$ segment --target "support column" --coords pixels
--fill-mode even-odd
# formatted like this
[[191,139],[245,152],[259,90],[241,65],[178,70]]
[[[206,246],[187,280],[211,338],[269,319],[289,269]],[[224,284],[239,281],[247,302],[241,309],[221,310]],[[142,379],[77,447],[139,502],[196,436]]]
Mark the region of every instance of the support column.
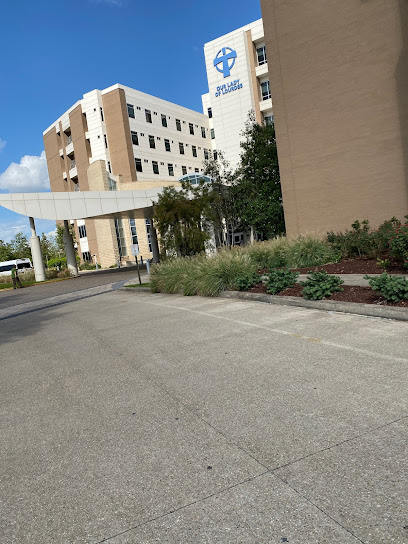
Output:
[[74,248],[73,241],[71,234],[69,230],[69,225],[67,220],[64,220],[64,228],[63,239],[66,257],[67,259],[67,266],[71,276],[78,276],[78,270],[75,252]]
[[152,251],[153,257],[153,261],[154,263],[158,263],[160,259],[159,256],[159,249],[156,230],[155,229],[153,219],[151,219],[151,234],[150,232]]
[[40,238],[36,234],[35,222],[33,217],[29,217],[31,232],[30,243],[32,256],[32,260],[34,268],[35,278],[36,281],[45,281],[46,277],[45,268],[41,248]]

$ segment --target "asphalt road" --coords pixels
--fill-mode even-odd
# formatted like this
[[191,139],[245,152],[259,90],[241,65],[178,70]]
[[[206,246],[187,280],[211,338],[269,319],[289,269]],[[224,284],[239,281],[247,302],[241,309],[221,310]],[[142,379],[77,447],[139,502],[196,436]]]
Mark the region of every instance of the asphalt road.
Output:
[[407,416],[407,323],[250,302],[114,291],[0,320],[1,498],[1,544],[147,543],[338,544],[404,544],[408,543]]

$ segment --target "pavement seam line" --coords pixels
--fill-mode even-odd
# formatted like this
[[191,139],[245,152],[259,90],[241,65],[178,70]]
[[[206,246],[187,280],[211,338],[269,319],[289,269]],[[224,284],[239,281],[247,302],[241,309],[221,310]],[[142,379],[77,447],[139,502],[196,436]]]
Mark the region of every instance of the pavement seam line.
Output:
[[338,348],[359,353],[373,357],[389,360],[395,362],[399,362],[408,363],[408,359],[399,357],[395,357],[385,354],[374,352],[357,347],[339,344],[322,339],[318,339],[302,335],[298,335],[292,332],[244,321],[210,313],[183,307],[144,300],[142,300],[141,303],[176,309],[183,311],[199,314],[218,319],[221,319],[242,325],[263,330],[274,333],[301,339],[309,342]]
[[94,543],[95,544],[101,544],[110,540],[117,537],[125,534],[157,520],[163,518],[194,505],[201,502],[205,501],[215,496],[220,495],[232,489],[270,473],[271,472],[267,470],[260,474],[251,477],[231,485],[227,487],[183,505],[179,507],[154,517],[122,531],[114,535],[109,536],[101,540]]

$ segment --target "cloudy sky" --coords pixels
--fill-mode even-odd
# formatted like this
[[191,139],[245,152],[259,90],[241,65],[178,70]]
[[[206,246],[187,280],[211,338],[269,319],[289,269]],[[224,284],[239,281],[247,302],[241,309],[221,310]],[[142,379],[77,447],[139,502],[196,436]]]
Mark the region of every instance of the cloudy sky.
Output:
[[[2,60],[0,71],[0,193],[50,191],[42,137],[43,131],[85,93],[96,88],[103,89],[117,82],[201,112],[201,94],[208,92],[204,63],[203,44],[261,17],[259,0],[236,0],[229,2],[214,0],[195,2],[184,0],[145,2],[137,0],[21,0],[17,2],[2,2],[0,24],[0,48]],[[28,219],[0,207],[0,238],[7,241],[18,231],[29,232]],[[54,231],[55,225],[48,221],[37,221],[38,232]]]

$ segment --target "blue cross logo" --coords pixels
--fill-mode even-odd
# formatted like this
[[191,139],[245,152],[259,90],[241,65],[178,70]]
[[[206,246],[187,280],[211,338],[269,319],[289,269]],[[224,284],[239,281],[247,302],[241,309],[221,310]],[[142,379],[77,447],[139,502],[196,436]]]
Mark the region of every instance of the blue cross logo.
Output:
[[[213,61],[215,68],[221,73],[223,73],[224,78],[230,76],[230,71],[234,65],[237,55],[236,51],[228,47],[224,47],[217,53],[216,57]],[[222,69],[218,65],[222,63]],[[229,51],[227,54],[227,49]]]

